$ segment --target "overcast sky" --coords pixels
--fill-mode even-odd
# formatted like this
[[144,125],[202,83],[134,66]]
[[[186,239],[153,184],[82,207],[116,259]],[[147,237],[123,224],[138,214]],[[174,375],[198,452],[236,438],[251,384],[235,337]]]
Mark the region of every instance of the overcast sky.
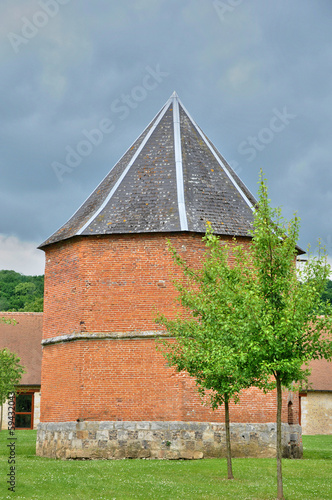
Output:
[[[272,205],[281,206],[285,217],[290,218],[296,210],[302,221],[299,244],[304,248],[321,238],[332,258],[332,0],[226,0],[222,1],[204,0],[0,0],[1,31],[0,58],[1,63],[0,158],[0,269],[12,269],[25,274],[42,274],[44,270],[44,253],[36,248],[71,216],[146,126],[175,90],[191,115],[256,196],[259,168],[266,172]],[[104,130],[101,135],[90,135],[93,129]]]

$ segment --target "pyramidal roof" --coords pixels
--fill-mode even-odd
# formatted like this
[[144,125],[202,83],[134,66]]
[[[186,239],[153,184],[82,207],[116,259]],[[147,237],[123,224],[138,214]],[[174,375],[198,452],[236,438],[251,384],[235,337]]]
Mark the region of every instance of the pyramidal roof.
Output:
[[191,117],[179,99],[175,91],[163,107],[142,133],[72,217],[64,225],[42,244],[40,248],[53,243],[76,236],[129,233],[174,232],[185,231],[205,233],[207,220],[211,223],[213,229],[216,234],[236,236],[247,236],[252,227],[253,217],[252,207],[256,203],[255,199],[215,147]]

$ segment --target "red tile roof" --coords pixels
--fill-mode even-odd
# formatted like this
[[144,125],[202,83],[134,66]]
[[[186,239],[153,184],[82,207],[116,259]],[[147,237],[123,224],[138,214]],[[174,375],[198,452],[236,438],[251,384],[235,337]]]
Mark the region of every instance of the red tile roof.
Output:
[[309,378],[309,382],[308,389],[310,391],[316,390],[317,391],[332,391],[332,362],[329,362],[323,359],[317,360],[312,360],[309,365],[311,369],[311,374]]
[[16,324],[5,324],[0,321],[0,349],[6,347],[20,357],[21,363],[25,368],[26,372],[22,377],[21,381],[21,385],[40,385],[41,381],[41,369],[42,349],[41,345],[42,335],[42,331],[43,313],[29,312],[0,312],[0,318],[12,319],[16,320]]

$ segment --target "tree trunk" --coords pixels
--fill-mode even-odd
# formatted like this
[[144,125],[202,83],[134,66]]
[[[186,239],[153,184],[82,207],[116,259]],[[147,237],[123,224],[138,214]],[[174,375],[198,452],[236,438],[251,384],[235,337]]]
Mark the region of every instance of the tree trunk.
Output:
[[229,402],[228,398],[225,398],[225,416],[226,438],[226,445],[227,457],[227,461],[228,479],[234,479],[233,473],[232,471],[231,450],[230,428],[229,423]]
[[280,378],[278,373],[276,377],[277,389],[277,481],[278,497],[277,495],[278,500],[284,500],[283,490],[282,469],[282,447],[281,424],[282,400],[282,391]]
[[0,431],[2,430],[3,414],[3,403],[1,406],[0,424]]

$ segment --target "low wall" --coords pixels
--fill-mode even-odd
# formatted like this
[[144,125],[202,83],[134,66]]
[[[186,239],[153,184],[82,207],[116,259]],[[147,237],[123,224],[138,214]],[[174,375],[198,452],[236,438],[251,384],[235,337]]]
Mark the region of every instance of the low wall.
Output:
[[[103,422],[83,421],[84,422],[40,423],[38,427],[36,452],[40,456],[65,459],[98,458],[110,459],[133,458],[174,459],[188,459],[217,458],[226,456],[226,448],[225,425],[220,423],[172,422],[143,422],[107,421]],[[276,457],[276,423],[256,424],[233,423],[231,427],[232,457]],[[282,424],[282,434],[283,456],[291,458],[302,458],[302,450],[301,427],[297,425]]]

